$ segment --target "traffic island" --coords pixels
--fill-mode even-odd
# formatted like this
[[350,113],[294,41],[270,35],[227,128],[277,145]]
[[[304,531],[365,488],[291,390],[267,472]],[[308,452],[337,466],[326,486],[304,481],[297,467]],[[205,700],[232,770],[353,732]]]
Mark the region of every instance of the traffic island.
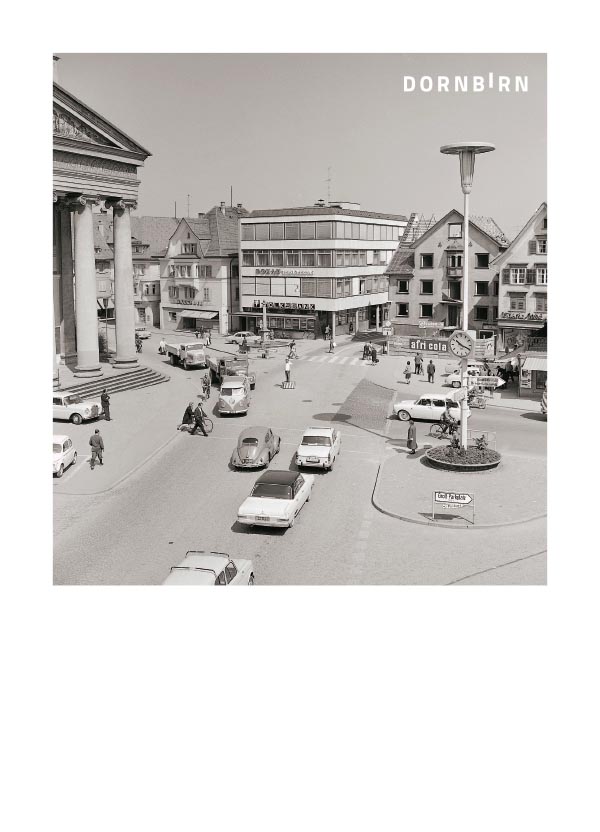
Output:
[[428,449],[425,455],[428,462],[433,468],[457,472],[469,472],[473,473],[495,469],[500,463],[502,454],[488,448],[482,449],[472,446],[465,449],[447,446]]

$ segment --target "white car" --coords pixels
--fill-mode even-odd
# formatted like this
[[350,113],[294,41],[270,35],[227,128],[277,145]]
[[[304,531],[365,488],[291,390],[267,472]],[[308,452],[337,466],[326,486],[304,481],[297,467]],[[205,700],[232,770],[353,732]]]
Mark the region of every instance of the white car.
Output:
[[179,565],[171,567],[169,574],[161,584],[166,585],[228,585],[235,584],[254,585],[253,562],[249,559],[233,559],[224,553],[199,551],[188,551]]
[[270,470],[261,475],[256,482],[250,495],[240,506],[237,517],[238,522],[245,525],[258,525],[282,528],[291,528],[294,524],[296,517],[305,503],[309,501],[314,483],[314,475],[303,474],[292,471],[278,471]]
[[142,339],[147,339],[151,337],[151,332],[147,330],[145,326],[141,326],[139,327],[135,327],[135,335]]
[[[456,373],[460,373],[461,366],[461,362],[457,360],[445,364],[444,372],[448,375]],[[467,364],[467,369],[469,370],[477,368],[479,372],[484,365],[481,361],[469,360]]]
[[329,470],[333,468],[336,459],[340,452],[341,446],[341,432],[336,428],[309,427],[305,431],[301,443],[296,452],[296,464],[300,467],[317,467]]
[[65,435],[53,435],[53,473],[58,478],[62,477],[63,473],[68,467],[76,462],[77,458],[77,453],[70,438]]
[[244,376],[228,376],[223,382],[220,390],[217,404],[219,415],[222,416],[226,414],[240,413],[247,415],[251,400],[250,383],[249,379]]
[[102,407],[99,399],[84,399],[80,396],[74,393],[67,391],[63,392],[53,391],[53,419],[70,421],[74,424],[79,425],[82,421],[97,418],[100,414]]
[[[461,387],[461,368],[454,366],[446,379],[445,384],[455,388]],[[483,374],[483,364],[479,363],[469,362],[467,365],[467,376],[473,378]]]
[[[452,396],[445,393],[429,393],[421,396],[420,398],[411,400],[404,400],[394,404],[393,409],[400,421],[407,421],[411,418],[433,422],[439,421],[448,403],[450,412],[455,419],[460,423],[460,405]],[[468,408],[467,416],[471,414]]]
[[261,337],[252,332],[248,331],[239,331],[230,336],[225,343],[236,343],[238,346],[242,344],[244,337],[249,345],[261,343]]

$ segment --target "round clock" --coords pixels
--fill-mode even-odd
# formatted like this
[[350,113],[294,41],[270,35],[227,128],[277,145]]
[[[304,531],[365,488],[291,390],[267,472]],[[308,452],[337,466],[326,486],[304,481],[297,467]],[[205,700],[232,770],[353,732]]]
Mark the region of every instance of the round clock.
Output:
[[460,330],[456,330],[449,339],[449,348],[454,355],[460,358],[467,358],[472,354],[474,347],[474,340],[467,332]]

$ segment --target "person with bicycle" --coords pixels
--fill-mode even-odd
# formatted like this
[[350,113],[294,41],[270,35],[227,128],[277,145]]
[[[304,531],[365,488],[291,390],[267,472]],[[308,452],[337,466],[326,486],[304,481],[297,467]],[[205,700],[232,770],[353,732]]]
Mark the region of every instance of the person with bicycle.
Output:
[[448,402],[446,402],[446,406],[444,411],[441,416],[440,421],[442,425],[442,435],[452,435],[456,429],[457,424],[457,420],[453,417],[450,411]]
[[203,378],[202,383],[202,391],[205,398],[207,401],[210,397],[211,387],[210,379],[207,373]]
[[198,402],[193,414],[194,423],[192,428],[190,431],[190,435],[194,435],[199,428],[205,437],[209,436],[208,435],[204,426],[204,420],[206,416],[202,406],[202,402]]

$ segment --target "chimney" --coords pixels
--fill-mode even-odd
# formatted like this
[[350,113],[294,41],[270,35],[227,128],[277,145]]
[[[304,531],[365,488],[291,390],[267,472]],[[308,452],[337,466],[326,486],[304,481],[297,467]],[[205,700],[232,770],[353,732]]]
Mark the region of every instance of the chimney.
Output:
[[221,201],[220,206],[221,213],[224,215],[226,214],[226,203],[223,201]]
[[325,207],[325,202],[323,199],[319,199],[318,201],[317,199],[316,206],[319,207]]
[[242,209],[243,207],[242,203],[237,203],[237,209]]
[[60,59],[58,56],[54,55],[53,58],[53,82],[58,83],[59,83],[59,78],[58,63]]

